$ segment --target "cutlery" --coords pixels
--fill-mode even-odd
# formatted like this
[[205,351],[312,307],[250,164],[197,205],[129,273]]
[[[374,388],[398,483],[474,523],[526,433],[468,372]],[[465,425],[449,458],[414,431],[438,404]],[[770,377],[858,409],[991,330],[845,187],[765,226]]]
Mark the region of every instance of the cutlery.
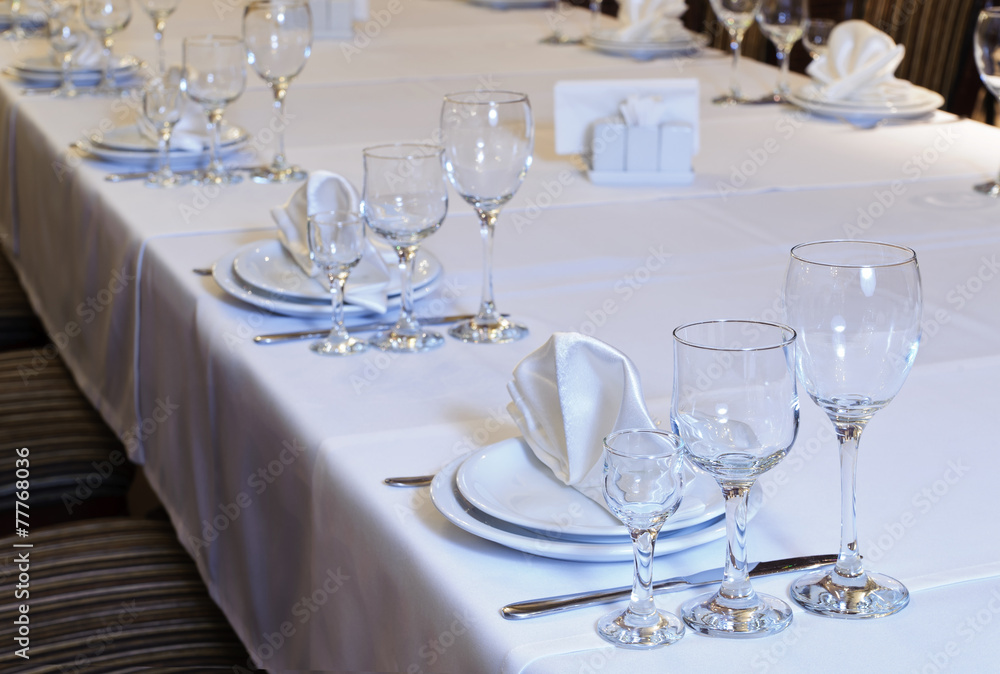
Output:
[[[329,328],[286,333],[259,335],[254,337],[254,342],[261,344],[271,344],[289,340],[324,337],[329,333]],[[428,325],[440,325],[473,319],[474,315],[452,315],[454,316],[418,317],[421,324]],[[393,328],[394,324],[380,321],[347,327],[348,332],[362,332]]]
[[[113,173],[105,175],[105,180],[109,182],[115,183],[133,180],[145,179],[153,171],[140,171],[142,172],[119,173]],[[196,168],[195,170],[175,171],[176,174],[183,175],[197,176],[204,172]],[[251,171],[254,167],[230,167],[229,171]]]
[[417,487],[430,485],[435,475],[424,475],[422,476],[396,477],[390,477],[383,480],[384,484],[397,487]]
[[[546,615],[582,607],[608,603],[629,597],[632,591],[632,586],[623,587],[593,592],[587,592],[513,603],[503,607],[500,612],[505,619],[516,620]],[[759,562],[750,566],[749,574],[751,578],[789,572],[806,570],[835,563],[838,559],[836,554],[806,556]],[[683,577],[677,577],[655,582],[653,586],[653,593],[659,593],[682,590],[687,588],[721,582],[724,572],[724,568],[715,568]]]

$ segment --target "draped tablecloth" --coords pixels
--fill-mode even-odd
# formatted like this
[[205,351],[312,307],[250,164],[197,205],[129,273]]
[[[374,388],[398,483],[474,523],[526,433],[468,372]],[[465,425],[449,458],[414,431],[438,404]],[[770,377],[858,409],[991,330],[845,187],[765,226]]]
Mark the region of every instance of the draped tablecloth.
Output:
[[[268,212],[297,186],[186,187],[168,192],[102,181],[110,166],[79,161],[67,146],[104,121],[126,124],[135,112],[92,98],[68,102],[21,96],[17,82],[1,80],[0,233],[41,316],[82,386],[144,469],[214,596],[259,664],[273,670],[441,672],[622,672],[659,668],[791,672],[840,670],[842,657],[895,671],[988,671],[1000,612],[1000,542],[991,525],[991,485],[998,466],[992,410],[1000,364],[999,204],[970,190],[1000,167],[1000,132],[940,113],[928,121],[864,131],[777,105],[719,109],[707,102],[728,85],[728,61],[718,53],[643,64],[574,48],[537,44],[549,30],[545,10],[500,12],[448,0],[374,3],[368,41],[320,43],[288,97],[288,155],[306,168],[336,170],[361,185],[361,149],[370,144],[432,137],[443,93],[485,85],[528,91],[536,114],[536,159],[520,192],[501,215],[496,248],[498,305],[530,326],[527,340],[503,346],[471,346],[451,340],[434,353],[399,357],[378,352],[347,359],[319,359],[301,343],[257,347],[251,336],[325,324],[268,314],[228,298],[211,279],[190,273],[248,242],[277,236]],[[431,473],[457,457],[517,433],[505,412],[507,382],[516,363],[559,329],[589,333],[625,351],[637,363],[653,415],[668,423],[671,374],[671,328],[684,322],[721,316],[780,320],[780,290],[791,245],[822,238],[875,238],[916,248],[925,285],[924,336],[916,366],[897,399],[874,419],[863,441],[858,497],[862,551],[874,567],[902,579],[914,592],[910,607],[893,618],[867,623],[820,619],[797,611],[792,627],[776,637],[750,642],[712,640],[694,635],[657,652],[635,653],[604,646],[593,627],[604,606],[520,623],[503,621],[497,609],[508,601],[629,583],[631,564],[558,561],[516,552],[458,530],[433,509],[426,489],[398,490],[380,484],[385,476]],[[573,159],[553,154],[552,86],[561,79],[697,76],[702,86],[702,145],[692,186],[614,189],[590,185]],[[750,527],[750,555],[756,559],[835,551],[839,529],[837,449],[828,421],[805,399],[800,437],[787,459],[762,479],[760,508]],[[444,264],[444,279],[418,309],[435,314],[476,309],[481,259],[477,223],[469,207],[453,194],[448,219],[424,246]],[[179,38],[198,32],[239,32],[238,13],[227,3],[184,3],[168,25],[168,56],[179,58]],[[261,158],[269,158],[269,93],[251,73],[248,90],[226,115],[249,131]],[[657,577],[721,565],[723,540],[656,559]],[[151,27],[137,17],[115,49],[152,56]],[[750,95],[771,89],[774,70],[745,60],[740,71]],[[757,582],[759,589],[785,596],[789,577]],[[693,591],[659,597],[659,605],[674,611]]]

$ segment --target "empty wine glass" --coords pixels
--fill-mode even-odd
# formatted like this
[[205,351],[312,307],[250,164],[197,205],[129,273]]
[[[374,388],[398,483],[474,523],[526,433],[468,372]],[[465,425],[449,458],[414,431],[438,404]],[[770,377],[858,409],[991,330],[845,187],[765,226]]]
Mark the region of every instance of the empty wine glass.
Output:
[[326,275],[329,283],[333,315],[331,331],[326,338],[311,345],[311,350],[318,354],[339,356],[359,353],[367,349],[367,343],[349,335],[343,324],[345,286],[351,270],[362,258],[365,247],[365,223],[358,213],[343,211],[326,211],[313,214],[308,217],[307,234],[310,256]]
[[184,75],[185,90],[189,98],[202,106],[212,127],[211,140],[211,158],[208,166],[198,179],[202,182],[213,184],[235,184],[242,181],[242,177],[225,168],[219,157],[221,123],[225,107],[241,95],[246,85],[246,54],[243,42],[239,37],[206,35],[186,38],[183,43]]
[[[982,81],[994,98],[1000,97],[1000,7],[991,7],[983,10],[979,14],[974,34],[974,53],[976,65]],[[975,190],[993,197],[1000,197],[1000,181],[992,180],[975,186]]]
[[59,57],[60,67],[60,86],[52,92],[52,97],[71,98],[76,96],[78,92],[72,77],[72,64],[74,52],[79,48],[83,39],[81,28],[75,22],[76,6],[71,3],[54,5],[52,14],[48,20],[50,43],[54,53]]
[[254,169],[251,175],[256,182],[269,183],[282,183],[295,180],[303,180],[308,176],[300,167],[288,164],[285,155],[284,132],[286,121],[284,114],[284,101],[290,81],[303,70],[310,55],[313,35],[312,14],[307,0],[255,0],[246,7],[243,18],[243,28],[249,63],[258,75],[266,81],[273,91],[276,128],[277,149],[271,165]]
[[161,77],[151,80],[144,89],[143,106],[144,117],[156,130],[158,137],[158,170],[147,177],[146,187],[169,188],[184,184],[190,181],[189,176],[176,174],[171,170],[169,156],[171,135],[174,127],[180,120],[183,112],[184,94],[181,84],[182,79],[180,70],[175,68],[167,72]]
[[840,445],[842,501],[841,550],[834,570],[809,573],[793,583],[790,595],[804,608],[817,614],[846,618],[874,618],[893,614],[908,604],[908,591],[898,580],[865,570],[858,546],[855,503],[858,445],[862,432],[875,413],[889,403],[899,391],[916,357],[921,333],[921,283],[915,252],[905,247],[868,241],[830,241],[802,244],[792,249],[785,285],[785,308],[788,322],[798,331],[797,372],[806,392],[832,420]]
[[794,371],[795,331],[784,325],[751,321],[711,321],[681,326],[674,331],[674,366],[672,420],[673,431],[684,439],[691,462],[715,477],[725,496],[728,543],[724,575],[719,591],[698,597],[682,605],[681,614],[688,626],[702,634],[727,637],[752,637],[778,633],[790,624],[792,616],[790,605],[775,597],[757,593],[750,583],[747,565],[746,538],[748,497],[755,480],[782,460],[794,442],[798,427],[799,410]]
[[448,199],[442,147],[418,144],[396,144],[372,147],[364,150],[363,214],[369,228],[393,246],[397,253],[402,284],[402,301],[399,319],[391,329],[380,332],[373,337],[372,344],[383,350],[398,352],[421,352],[441,346],[444,340],[440,334],[425,331],[414,316],[412,292],[414,264],[420,243],[439,229],[447,213]]
[[166,71],[166,61],[163,40],[163,35],[168,18],[179,6],[180,0],[139,0],[141,6],[150,17],[154,25],[154,37],[157,45],[158,61],[158,72],[162,74]]
[[685,445],[677,435],[657,430],[630,429],[613,433],[604,439],[604,495],[608,507],[628,528],[633,543],[634,559],[633,589],[628,607],[624,611],[615,610],[598,620],[597,629],[602,637],[618,646],[630,648],[649,648],[671,644],[684,635],[684,625],[676,616],[656,608],[652,592],[652,566],[656,538],[664,522],[677,511],[683,494]]
[[761,4],[761,0],[710,0],[713,10],[721,24],[725,26],[729,34],[732,57],[730,92],[713,99],[713,103],[729,105],[750,102],[742,96],[738,75],[738,69],[741,45],[746,32],[753,24],[755,15]]
[[501,91],[471,91],[446,95],[441,112],[441,129],[448,175],[458,194],[473,206],[480,220],[484,254],[482,299],[478,313],[472,320],[457,324],[448,333],[463,341],[477,343],[503,343],[521,339],[527,335],[528,329],[505,318],[496,309],[493,291],[493,243],[495,226],[502,206],[510,200],[521,185],[532,162],[534,130],[532,112],[527,94]]
[[829,38],[833,28],[837,25],[836,21],[829,19],[820,19],[810,18],[806,23],[802,38],[803,43],[812,59],[814,60],[827,53]]
[[98,95],[115,96],[120,95],[121,91],[116,85],[113,73],[114,69],[114,62],[112,52],[114,41],[114,35],[128,26],[132,17],[132,11],[130,0],[82,0],[82,15],[85,23],[102,41],[103,50],[102,59],[102,69],[103,75],[100,85],[92,92]]
[[780,65],[779,74],[775,89],[770,96],[765,97],[766,102],[785,103],[790,92],[789,80],[790,54],[795,43],[801,38],[809,16],[809,7],[808,0],[762,0],[756,15],[758,25],[775,47]]

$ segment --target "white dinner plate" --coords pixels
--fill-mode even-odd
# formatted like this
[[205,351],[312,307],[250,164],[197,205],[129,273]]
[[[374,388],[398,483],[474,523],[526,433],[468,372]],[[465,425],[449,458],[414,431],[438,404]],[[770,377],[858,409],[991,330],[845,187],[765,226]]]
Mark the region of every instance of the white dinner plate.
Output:
[[[50,86],[58,85],[62,78],[61,68],[51,60],[50,56],[34,56],[26,58],[22,61],[12,66],[13,72],[26,83]],[[101,69],[93,67],[71,67],[70,76],[74,84],[80,86],[90,86],[98,84],[102,75]],[[111,70],[116,81],[120,83],[135,74],[139,67],[139,61],[131,56],[124,56],[118,60],[118,64]]]
[[[88,139],[91,145],[100,149],[118,152],[125,152],[146,153],[154,156],[158,154],[158,143],[141,132],[137,125],[132,125],[115,128],[100,134],[92,134]],[[246,131],[239,127],[223,121],[220,130],[220,150],[224,150],[246,142],[248,138]],[[206,134],[201,152],[197,153],[177,148],[171,148],[171,155],[178,154],[204,154],[210,151],[210,140]]]
[[[140,170],[156,170],[158,166],[158,152],[140,148],[124,149],[109,147],[107,143],[118,144],[141,137],[136,127],[122,127],[108,132],[100,145],[89,139],[79,141],[74,145],[86,154],[98,159]],[[198,168],[206,164],[210,155],[210,149],[203,149],[199,151],[193,151],[182,149],[171,149],[169,156],[171,168],[177,170],[185,170]],[[239,140],[222,145],[219,149],[219,155],[223,158],[237,153],[247,145],[249,139],[245,132],[238,127],[232,127],[240,136]]]
[[687,55],[696,52],[707,44],[708,36],[687,32],[687,38],[667,41],[626,41],[618,39],[612,29],[596,30],[583,38],[584,45],[597,51],[611,55],[627,57],[642,60],[664,57]]
[[[560,482],[548,467],[538,460],[523,438],[512,438],[487,447],[471,455],[457,471],[456,483],[463,497],[478,509],[500,520],[549,534],[581,540],[598,540],[603,537],[620,537],[625,535],[622,523],[607,510],[577,490]],[[693,479],[688,480],[679,510],[663,524],[662,532],[693,526],[715,518],[724,513],[725,505],[721,490],[715,480],[705,474],[691,472]]]
[[[505,522],[480,511],[464,499],[456,484],[455,476],[466,457],[461,457],[447,465],[436,474],[430,488],[432,502],[443,516],[458,527],[481,538],[495,542],[515,550],[562,560],[592,562],[620,562],[633,560],[632,543],[627,539],[612,543],[586,542],[561,539]],[[724,537],[726,529],[724,516],[691,527],[665,532],[656,539],[655,556],[663,555],[697,546]]]
[[811,84],[789,94],[789,100],[799,107],[818,115],[862,121],[877,121],[883,119],[903,119],[920,117],[932,112],[944,104],[945,98],[936,92],[914,85],[912,92],[905,100],[889,102],[878,102],[828,101],[823,99],[820,91],[815,85]]
[[[236,276],[246,284],[275,296],[292,301],[330,303],[330,292],[316,278],[308,277],[277,239],[270,239],[242,248],[234,260],[233,267]],[[418,251],[413,280],[415,291],[436,280],[444,270],[437,258],[423,251]],[[401,280],[397,272],[396,252],[375,245],[381,254],[385,249],[394,259],[385,259],[390,270],[390,280],[386,290],[389,297],[401,294]],[[354,286],[379,282],[381,278],[364,276],[363,270],[360,266],[352,272],[348,282]]]
[[[273,313],[295,317],[312,318],[322,318],[331,316],[331,306],[327,303],[310,303],[291,301],[250,286],[239,279],[233,269],[233,262],[243,247],[227,254],[218,260],[213,267],[213,277],[223,291],[235,298]],[[347,303],[344,307],[345,316],[359,316],[371,314],[370,310],[364,307]],[[416,301],[433,291],[436,283],[431,281],[419,289],[415,289],[413,294]],[[401,300],[398,295],[388,301],[387,309],[397,309]],[[428,251],[421,250],[418,257],[433,257]]]

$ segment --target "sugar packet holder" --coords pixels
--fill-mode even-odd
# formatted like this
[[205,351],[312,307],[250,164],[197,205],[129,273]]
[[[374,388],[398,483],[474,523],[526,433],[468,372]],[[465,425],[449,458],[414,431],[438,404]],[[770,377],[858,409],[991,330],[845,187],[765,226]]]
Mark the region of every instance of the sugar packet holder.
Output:
[[554,86],[556,154],[579,154],[584,156],[588,164],[587,176],[593,184],[625,186],[688,184],[693,181],[692,157],[697,154],[699,143],[699,88],[696,79],[658,79],[654,80],[611,80],[561,81]]
[[[312,14],[314,38],[318,40],[349,40],[354,37],[354,22],[367,22],[370,17],[369,0],[309,0],[310,9]],[[401,4],[396,12],[401,11]]]

